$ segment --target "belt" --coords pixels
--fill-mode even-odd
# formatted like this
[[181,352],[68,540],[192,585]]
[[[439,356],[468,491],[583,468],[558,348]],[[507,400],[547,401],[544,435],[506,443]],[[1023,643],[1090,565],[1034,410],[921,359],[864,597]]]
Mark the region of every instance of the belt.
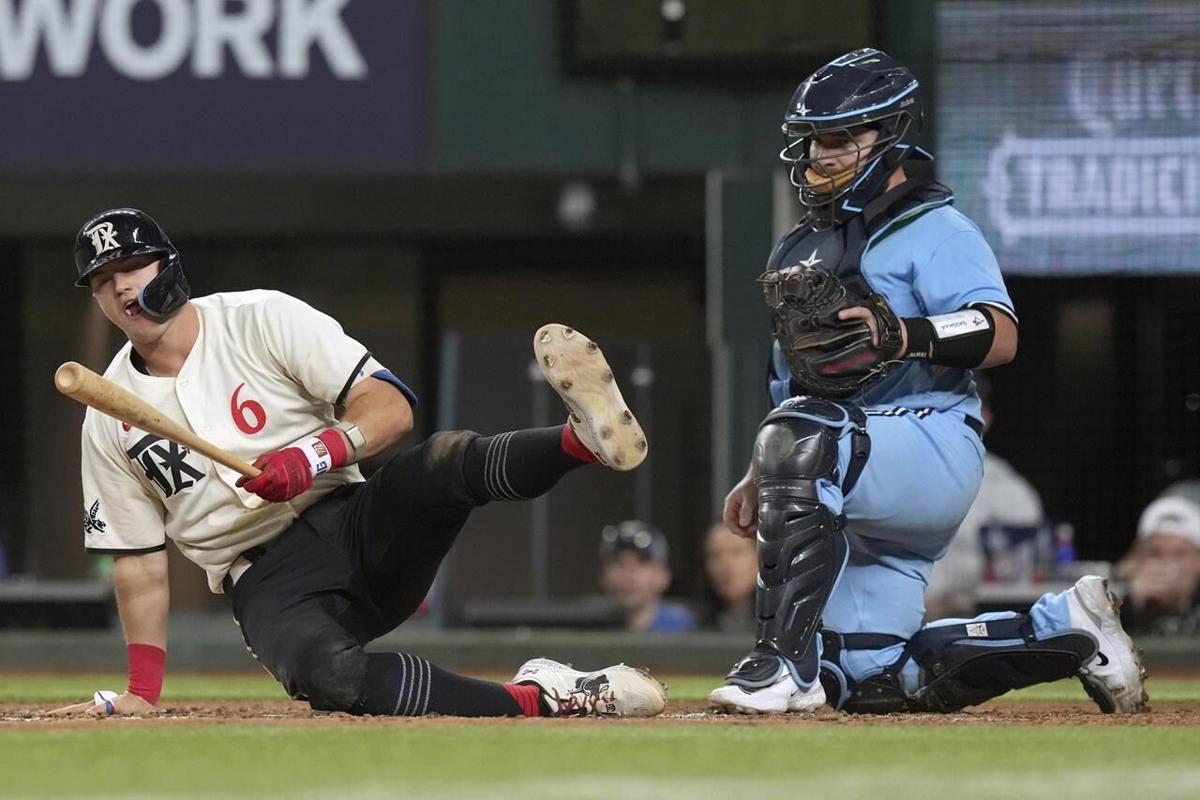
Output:
[[235,558],[222,581],[222,588],[227,595],[232,593],[233,588],[244,573],[259,559],[266,553],[269,548],[269,543],[254,546],[244,551]]

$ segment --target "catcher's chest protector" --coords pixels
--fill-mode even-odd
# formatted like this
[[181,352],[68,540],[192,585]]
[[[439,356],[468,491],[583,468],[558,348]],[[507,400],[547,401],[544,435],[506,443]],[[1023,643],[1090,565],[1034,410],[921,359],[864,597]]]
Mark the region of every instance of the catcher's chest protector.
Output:
[[[795,267],[815,267],[829,270],[851,291],[861,296],[868,296],[872,290],[862,273],[861,264],[863,256],[869,244],[917,218],[925,211],[951,202],[954,194],[947,187],[931,180],[911,179],[871,201],[862,212],[830,228],[815,229],[804,220],[783,237],[777,244],[768,260],[767,270],[783,270]],[[776,375],[770,379],[770,393],[775,404],[793,394],[790,373],[779,363]],[[777,345],[775,349],[776,357],[780,352]]]
[[933,207],[950,201],[954,195],[947,187],[932,181],[912,179],[881,195],[867,205],[864,211],[830,228],[816,230],[802,221],[779,241],[769,259],[767,270],[780,270],[796,266],[819,266],[835,274],[850,289],[863,297],[872,291],[862,275],[861,260],[871,237],[889,227],[894,222],[920,206]]

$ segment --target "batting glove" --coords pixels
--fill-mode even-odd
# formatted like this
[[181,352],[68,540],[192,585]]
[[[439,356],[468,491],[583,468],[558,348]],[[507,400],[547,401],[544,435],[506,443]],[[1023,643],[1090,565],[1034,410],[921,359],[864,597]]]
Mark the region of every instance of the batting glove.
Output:
[[342,434],[336,428],[329,428],[314,436],[306,437],[281,450],[264,454],[255,461],[253,466],[262,471],[256,478],[241,477],[235,485],[270,502],[286,502],[311,488],[314,476],[346,465],[348,461],[348,449]]

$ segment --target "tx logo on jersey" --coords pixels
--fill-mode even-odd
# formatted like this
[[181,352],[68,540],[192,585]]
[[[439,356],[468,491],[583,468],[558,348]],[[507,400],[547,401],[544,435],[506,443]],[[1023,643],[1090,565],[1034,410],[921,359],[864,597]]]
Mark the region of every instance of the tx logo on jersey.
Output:
[[90,236],[92,240],[92,245],[96,255],[99,255],[109,250],[116,249],[120,246],[117,240],[115,228],[112,222],[102,222],[84,232],[84,235]]
[[205,477],[205,473],[186,461],[191,449],[181,447],[176,443],[152,434],[147,434],[127,451],[127,455],[142,468],[148,479],[155,483],[167,498],[194,485]]
[[84,517],[84,535],[92,533],[100,533],[104,531],[106,527],[106,523],[99,518],[100,501],[97,498],[85,512]]

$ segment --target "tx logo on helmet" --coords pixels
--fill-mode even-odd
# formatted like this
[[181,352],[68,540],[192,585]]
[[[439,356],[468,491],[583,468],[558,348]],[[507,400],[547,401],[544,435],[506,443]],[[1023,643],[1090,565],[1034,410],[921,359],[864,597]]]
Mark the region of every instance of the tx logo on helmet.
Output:
[[91,236],[93,250],[97,256],[112,249],[117,249],[120,245],[117,240],[115,226],[110,222],[102,222],[84,231],[84,235]]

